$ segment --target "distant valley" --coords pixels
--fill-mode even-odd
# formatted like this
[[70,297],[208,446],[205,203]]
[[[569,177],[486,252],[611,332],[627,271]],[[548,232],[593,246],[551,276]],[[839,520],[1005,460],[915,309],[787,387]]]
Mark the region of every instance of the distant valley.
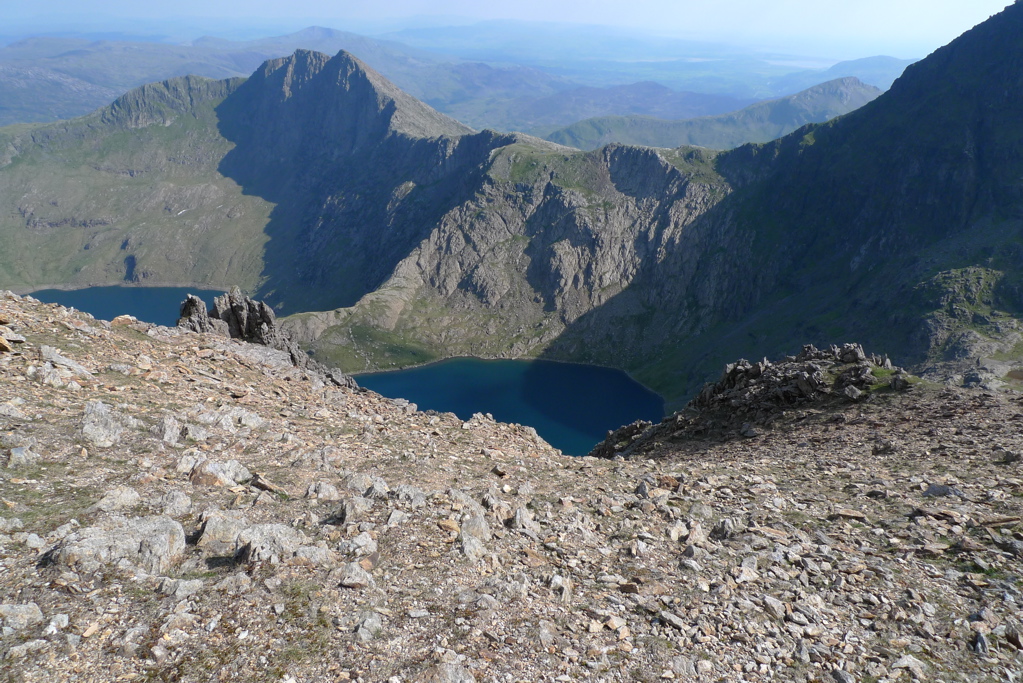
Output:
[[614,144],[584,152],[526,135],[474,130],[412,97],[349,53],[333,56],[305,50],[266,62],[248,79],[178,78],[132,90],[105,109],[75,121],[0,129],[0,239],[12,247],[0,254],[0,286],[23,289],[50,284],[155,283],[238,284],[290,314],[289,327],[321,359],[349,370],[412,364],[452,355],[566,359],[622,367],[677,405],[725,361],[742,355],[793,351],[802,343],[856,339],[934,377],[992,385],[1007,382],[1022,339],[1021,241],[1023,132],[1018,122],[1020,90],[1000,85],[1018,82],[1023,6],[1016,4],[910,68],[889,91],[848,115],[804,127],[776,141],[721,152],[691,147],[661,150]]

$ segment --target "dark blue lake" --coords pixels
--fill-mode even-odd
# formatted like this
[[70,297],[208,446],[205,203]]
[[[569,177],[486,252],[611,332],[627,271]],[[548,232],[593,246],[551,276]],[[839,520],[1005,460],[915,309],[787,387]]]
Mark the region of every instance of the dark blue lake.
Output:
[[123,314],[131,315],[142,321],[168,326],[176,326],[181,303],[189,293],[201,297],[211,308],[214,297],[221,295],[222,291],[169,287],[128,287],[111,286],[107,287],[93,287],[75,290],[61,290],[51,289],[32,292],[30,296],[47,303],[56,303],[89,313],[98,319],[109,320]]
[[464,420],[476,413],[491,413],[496,420],[532,426],[548,442],[570,455],[585,455],[612,430],[639,419],[658,421],[664,416],[664,403],[661,397],[633,380],[625,372],[601,367],[545,361],[506,360],[488,360],[458,358],[406,370],[357,375],[356,380],[360,385],[392,398],[405,398],[417,404],[420,409],[454,413]]

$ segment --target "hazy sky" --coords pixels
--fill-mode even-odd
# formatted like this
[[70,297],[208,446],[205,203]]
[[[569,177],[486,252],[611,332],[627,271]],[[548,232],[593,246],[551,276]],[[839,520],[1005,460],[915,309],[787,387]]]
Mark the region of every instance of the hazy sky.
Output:
[[360,32],[384,30],[409,17],[439,15],[465,20],[510,19],[598,24],[652,30],[664,35],[751,44],[820,54],[829,49],[847,58],[850,50],[862,56],[882,53],[902,57],[923,56],[1012,3],[1008,0],[739,0],[516,0],[512,2],[484,2],[473,0],[245,0],[0,0],[0,10],[9,30],[45,25],[76,26],[97,31],[105,21],[123,31],[133,19],[144,20],[138,28],[151,31],[158,20],[194,20],[196,25],[223,25],[225,34],[235,28],[227,24],[234,21],[240,26],[257,24],[289,31],[315,23]]

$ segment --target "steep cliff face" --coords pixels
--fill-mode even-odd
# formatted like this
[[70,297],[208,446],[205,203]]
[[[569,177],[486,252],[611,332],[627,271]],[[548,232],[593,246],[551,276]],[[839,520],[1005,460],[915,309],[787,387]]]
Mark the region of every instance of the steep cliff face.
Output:
[[349,305],[381,284],[445,213],[475,191],[479,167],[492,149],[512,139],[488,132],[479,134],[406,95],[346,52],[333,57],[301,50],[289,58],[269,61],[249,80],[218,81],[189,77],[138,88],[91,117],[30,129],[0,131],[0,202],[6,209],[0,219],[0,234],[13,248],[0,256],[0,281],[13,287],[120,282],[237,284],[269,298],[284,312]]
[[689,225],[730,191],[726,182],[712,171],[714,153],[697,150],[678,152],[614,146],[583,155],[522,137],[518,142],[494,151],[477,194],[445,214],[432,232],[398,265],[388,282],[347,311],[323,314],[304,314],[289,321],[299,336],[332,362],[353,370],[446,355],[520,356],[540,353],[578,318],[615,298],[681,240]]
[[99,117],[102,124],[133,129],[143,129],[154,125],[169,126],[180,116],[194,116],[197,110],[210,103],[218,103],[231,94],[243,83],[245,79],[237,78],[217,81],[195,76],[186,76],[157,83],[148,84],[135,89],[118,98],[107,108],[100,110]]
[[[1017,116],[1023,103],[1023,47],[1016,38],[1023,29],[1023,6],[1016,4],[909,69],[885,96],[836,121],[807,128],[767,145],[743,147],[717,157],[717,169],[736,190],[701,218],[684,241],[626,293],[669,315],[648,325],[634,317],[631,306],[605,305],[567,330],[549,352],[608,361],[622,344],[645,345],[641,360],[631,367],[640,376],[675,386],[694,385],[707,370],[731,356],[782,351],[788,338],[822,343],[841,338],[858,338],[902,361],[933,369],[941,379],[963,374],[952,361],[988,362],[992,355],[1011,359],[1023,303],[1018,297],[1023,208],[1023,129]],[[953,310],[946,295],[971,290],[971,269],[985,268],[988,297]]]
[[220,164],[221,173],[276,205],[265,230],[269,238],[262,291],[286,312],[349,305],[381,284],[445,213],[479,183],[475,169],[504,138],[491,132],[478,134],[405,94],[346,52],[333,57],[300,50],[287,59],[269,61],[218,109],[221,133],[236,145]]

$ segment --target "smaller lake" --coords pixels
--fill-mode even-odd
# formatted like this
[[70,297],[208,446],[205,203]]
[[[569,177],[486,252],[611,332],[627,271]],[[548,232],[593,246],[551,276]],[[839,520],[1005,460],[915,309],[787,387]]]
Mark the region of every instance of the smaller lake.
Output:
[[453,413],[466,420],[476,413],[491,413],[496,420],[532,426],[548,442],[570,455],[585,455],[612,430],[640,419],[658,422],[664,415],[664,403],[661,397],[633,380],[624,372],[602,367],[546,361],[507,360],[489,360],[458,358],[406,370],[356,375],[356,380],[360,385],[391,398],[404,398],[417,404],[419,409]]
[[225,292],[215,290],[203,290],[192,288],[164,287],[131,287],[109,286],[69,290],[46,289],[30,293],[32,297],[47,303],[55,303],[89,313],[98,319],[109,320],[123,314],[131,315],[142,321],[171,327],[177,324],[181,303],[189,293],[198,296],[206,302],[208,308],[212,306],[214,298]]

